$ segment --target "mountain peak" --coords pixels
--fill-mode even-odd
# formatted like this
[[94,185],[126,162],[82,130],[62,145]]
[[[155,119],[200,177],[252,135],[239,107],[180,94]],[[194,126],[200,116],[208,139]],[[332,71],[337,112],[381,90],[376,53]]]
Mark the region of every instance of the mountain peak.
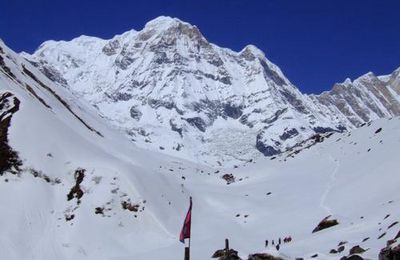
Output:
[[196,26],[190,24],[179,19],[166,16],[161,16],[152,20],[145,24],[144,28],[139,32],[139,39],[146,41],[152,38],[157,39],[155,43],[159,44],[159,40],[170,42],[174,42],[174,39],[178,39],[184,36],[189,39],[197,43],[207,44],[208,42]]
[[263,59],[265,56],[264,52],[260,50],[260,49],[255,46],[250,44],[250,45],[245,46],[240,52],[240,54],[245,56],[246,57],[259,58]]
[[184,24],[191,25],[188,23],[184,22],[181,20],[177,18],[168,16],[160,16],[146,23],[144,27],[146,28],[150,27],[169,26],[177,24]]

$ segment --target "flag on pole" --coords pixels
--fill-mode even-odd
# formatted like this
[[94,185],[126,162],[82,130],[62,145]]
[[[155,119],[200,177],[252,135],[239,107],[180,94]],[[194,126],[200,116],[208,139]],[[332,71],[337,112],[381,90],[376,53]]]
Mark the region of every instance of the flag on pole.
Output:
[[188,238],[190,239],[191,231],[191,220],[192,202],[192,197],[190,197],[190,204],[189,209],[186,215],[182,229],[180,235],[180,242],[184,243],[184,240]]

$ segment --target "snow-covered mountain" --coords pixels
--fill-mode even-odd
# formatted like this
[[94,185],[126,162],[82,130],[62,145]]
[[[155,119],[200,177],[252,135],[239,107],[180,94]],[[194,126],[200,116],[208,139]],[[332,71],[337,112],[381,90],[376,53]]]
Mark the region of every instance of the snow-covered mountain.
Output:
[[324,92],[318,96],[311,96],[314,100],[319,102],[329,108],[332,111],[330,112],[345,115],[354,126],[358,126],[366,122],[380,118],[388,118],[395,115],[400,115],[400,67],[391,74],[384,76],[376,76],[371,72],[364,75],[353,81],[348,79],[343,83],[335,85],[331,91]]
[[[263,157],[236,168],[215,168],[140,148],[128,141],[127,136],[109,125],[109,119],[99,117],[96,109],[49,79],[32,65],[0,42],[0,259],[15,260],[26,259],[57,260],[98,260],[159,259],[174,260],[183,258],[183,246],[177,239],[188,202],[188,196],[193,196],[192,243],[192,260],[208,260],[215,250],[223,247],[224,239],[229,237],[231,245],[244,260],[249,253],[262,252],[288,259],[338,259],[356,252],[365,259],[377,259],[380,250],[388,243],[393,247],[399,246],[400,197],[398,176],[400,143],[400,118],[376,120],[350,132],[321,135],[298,144],[294,150],[271,158]],[[327,216],[335,226],[313,233],[319,222]],[[291,243],[282,243],[278,252],[272,243],[289,236],[293,239]],[[269,240],[269,246],[265,248],[265,240]]]
[[232,165],[251,160],[261,155],[272,156],[286,150],[318,133],[351,129],[372,119],[400,115],[400,97],[399,73],[393,73],[392,77],[378,78],[369,74],[355,81],[336,85],[332,91],[316,96],[303,95],[284,75],[281,70],[267,59],[262,51],[250,45],[238,52],[219,47],[207,41],[197,27],[175,18],[160,17],[148,22],[141,31],[129,31],[106,41],[95,37],[82,36],[67,42],[46,41],[31,55],[24,53],[24,57],[37,67],[50,79],[70,90],[77,96],[97,108],[98,112],[114,126],[127,133],[136,145],[191,160],[212,165]]

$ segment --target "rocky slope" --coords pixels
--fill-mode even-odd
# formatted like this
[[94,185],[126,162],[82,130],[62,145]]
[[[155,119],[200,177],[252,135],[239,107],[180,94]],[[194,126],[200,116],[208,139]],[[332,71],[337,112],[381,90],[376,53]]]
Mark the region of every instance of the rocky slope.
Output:
[[353,81],[353,83],[349,78],[343,83],[335,85],[331,91],[325,92],[317,96],[311,96],[315,101],[320,103],[329,108],[332,112],[344,115],[354,126],[358,126],[366,122],[380,118],[389,117],[400,115],[400,68],[389,75],[377,77],[371,72],[364,75]]
[[137,145],[153,149],[184,158],[210,164],[228,165],[236,164],[240,161],[248,161],[261,155],[271,156],[286,150],[318,133],[329,131],[342,131],[353,128],[372,119],[400,115],[399,90],[399,72],[385,78],[378,78],[369,74],[351,83],[338,84],[332,91],[316,96],[303,95],[284,75],[278,67],[269,61],[259,49],[250,45],[238,52],[219,47],[207,41],[197,27],[171,17],[160,17],[147,23],[141,31],[130,31],[106,41],[95,37],[82,36],[67,42],[48,41],[42,44],[33,55],[22,55],[41,70],[48,78],[69,89],[78,97],[85,100],[97,108],[99,113],[115,126],[128,134]]

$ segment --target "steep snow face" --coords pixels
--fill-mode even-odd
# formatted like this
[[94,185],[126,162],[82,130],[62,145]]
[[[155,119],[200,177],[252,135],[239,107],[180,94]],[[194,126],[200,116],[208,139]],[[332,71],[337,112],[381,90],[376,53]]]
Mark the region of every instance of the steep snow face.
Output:
[[196,27],[174,18],[160,17],[148,23],[141,31],[130,31],[107,40],[84,36],[79,37],[69,42],[57,42],[51,41],[43,43],[33,55],[23,54],[28,59],[50,78],[65,86],[97,108],[101,115],[105,117],[115,126],[127,132],[138,145],[155,149],[189,159],[212,164],[245,161],[263,154],[274,155],[324,129],[337,130],[349,125],[346,119],[332,120],[333,116],[319,111],[310,98],[304,96],[293,86],[276,65],[267,60],[262,52],[250,44],[240,52],[236,52],[216,46],[208,42]]
[[[398,114],[397,110],[390,113],[375,113],[374,109],[381,104],[364,104],[370,101],[355,97],[353,92],[346,92],[347,99],[358,99],[357,104],[351,100],[346,103],[350,106],[360,106],[368,116],[361,117],[354,115],[341,105],[343,95],[324,94],[319,97],[302,95],[298,89],[289,82],[280,69],[266,58],[263,52],[251,45],[238,52],[216,46],[208,42],[196,27],[175,18],[160,17],[147,23],[141,31],[129,31],[108,40],[82,36],[67,42],[57,42],[51,41],[43,43],[33,55],[23,54],[29,60],[51,79],[70,89],[78,96],[96,107],[101,115],[106,118],[116,127],[126,132],[137,145],[192,160],[213,165],[230,165],[240,163],[262,155],[271,156],[282,152],[317,133],[329,131],[341,131],[352,128],[363,122],[379,117]],[[383,102],[385,98],[375,101]]]

